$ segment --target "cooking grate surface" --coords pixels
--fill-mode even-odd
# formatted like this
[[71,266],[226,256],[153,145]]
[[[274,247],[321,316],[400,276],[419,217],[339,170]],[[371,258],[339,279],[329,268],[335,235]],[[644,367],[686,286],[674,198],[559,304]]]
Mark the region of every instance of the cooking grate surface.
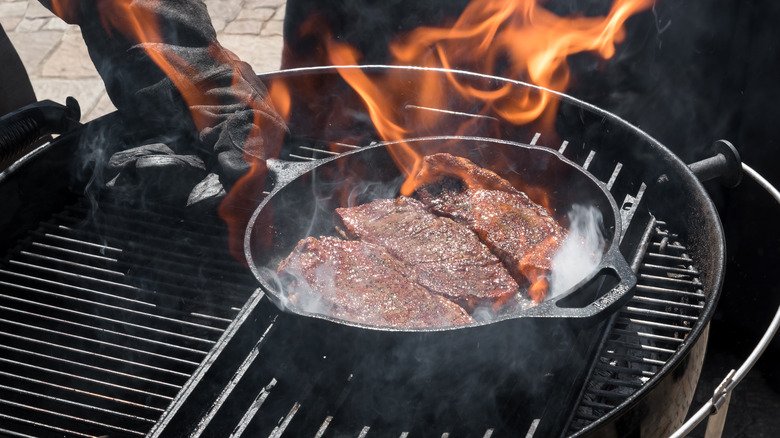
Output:
[[[214,352],[214,364],[204,369],[202,377],[179,396],[181,409],[170,410],[152,432],[151,436],[175,436],[178,430],[192,430],[192,436],[211,436],[228,430],[231,437],[256,436],[366,437],[383,436],[441,436],[460,435],[466,431],[461,423],[443,424],[426,423],[424,418],[389,421],[377,420],[375,412],[362,412],[356,394],[370,385],[360,373],[350,373],[351,366],[327,348],[306,343],[300,333],[312,333],[295,326],[295,318],[278,311],[258,290],[244,308],[246,315],[237,317],[235,330],[222,352]],[[696,321],[705,300],[693,262],[687,255],[685,247],[665,229],[666,224],[652,221],[655,225],[650,244],[639,269],[636,297],[612,320],[596,360],[598,371],[591,374],[570,432],[574,433],[620,404],[648,382],[673,356]],[[611,190],[616,199],[624,199],[621,211],[626,224],[639,215],[638,228],[643,228],[649,217],[641,206],[644,186],[615,182],[625,178],[621,163],[598,162],[596,151],[571,147],[565,141],[558,150],[585,168],[596,172]],[[468,427],[468,436],[508,436],[499,419],[486,419],[477,427]],[[541,426],[539,417],[523,423],[522,429],[532,437],[537,429],[557,430],[561,427]],[[327,153],[311,148],[312,157],[302,153],[293,158],[310,161]],[[414,409],[401,400],[401,409]],[[238,342],[245,344],[243,352],[234,345]],[[536,144],[538,133],[529,144]],[[203,410],[193,414],[194,406]]]
[[225,233],[218,221],[200,218],[200,222],[182,221],[181,214],[155,207],[154,211],[104,202],[95,213],[86,201],[68,207],[31,231],[0,263],[0,434],[15,436],[145,436],[224,332],[252,290],[253,278],[224,251]]
[[569,434],[574,434],[607,414],[626,400],[661,370],[682,345],[703,311],[706,299],[700,278],[686,247],[667,228],[664,222],[656,222],[653,238],[640,266],[635,295],[613,318],[604,344],[582,394],[569,429]]
[[[0,264],[0,421],[0,434],[19,436],[181,436],[183,431],[192,436],[379,436],[413,436],[436,429],[437,436],[459,435],[466,431],[456,422],[432,426],[422,417],[399,422],[365,420],[374,417],[355,395],[372,382],[355,371],[349,360],[305,339],[298,319],[278,311],[255,287],[255,279],[224,250],[226,237],[219,220],[183,218],[181,211],[154,206],[153,212],[103,201],[95,212],[84,199],[36,227]],[[617,315],[597,366],[617,374],[592,374],[586,401],[591,405],[576,412],[601,416],[644,385],[675,352],[697,318],[703,299],[684,247],[663,229],[659,229],[639,272],[637,297]],[[633,177],[622,165],[591,150],[564,142],[558,150],[606,183],[616,199],[625,199],[620,210],[626,223],[641,213],[642,186],[625,182]],[[505,437],[498,420],[487,419],[468,431],[469,436]],[[541,422],[537,415],[525,429],[532,435]],[[645,321],[650,327],[638,333],[636,323]]]

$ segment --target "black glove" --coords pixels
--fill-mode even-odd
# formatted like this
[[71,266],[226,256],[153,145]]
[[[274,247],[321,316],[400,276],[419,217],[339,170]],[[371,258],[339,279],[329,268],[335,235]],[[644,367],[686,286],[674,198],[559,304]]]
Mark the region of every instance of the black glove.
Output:
[[[212,174],[194,194],[191,203],[220,191],[215,185],[215,180],[228,190],[250,167],[245,157],[260,160],[277,156],[286,130],[284,122],[267,101],[267,90],[249,66],[219,44],[204,3],[197,0],[135,0],[131,2],[116,0],[59,0],[53,9],[50,1],[40,1],[67,22],[80,25],[92,60],[103,80],[110,98],[129,125],[141,126],[169,137],[185,137],[196,131],[198,140],[169,151],[157,146],[146,146],[115,155],[110,168],[120,173],[111,179],[113,187],[127,187],[132,184],[164,184],[176,179],[181,173],[181,182],[174,184],[189,194],[198,181]],[[133,17],[142,19],[147,42],[142,42],[132,29]],[[130,4],[130,10],[122,10]]]

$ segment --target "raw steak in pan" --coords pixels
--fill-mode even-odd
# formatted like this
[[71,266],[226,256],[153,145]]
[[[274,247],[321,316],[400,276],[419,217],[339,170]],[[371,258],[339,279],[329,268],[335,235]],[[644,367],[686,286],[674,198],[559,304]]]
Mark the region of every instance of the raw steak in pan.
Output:
[[317,238],[309,237],[300,241],[289,257],[282,261],[277,271],[290,300],[299,308],[309,312],[329,315],[336,318],[368,325],[404,328],[427,327],[444,327],[475,322],[462,307],[440,296],[431,293],[414,281],[414,276],[403,263],[395,259],[383,247],[360,241],[346,241],[330,237]]
[[[421,184],[416,191],[420,199],[437,214],[448,216],[474,231],[479,237],[503,262],[518,282],[524,277],[532,284],[543,277],[551,268],[552,257],[564,240],[565,231],[544,207],[531,201],[526,194],[514,188],[510,183],[491,171],[478,167],[469,160],[447,154],[426,155],[418,180]],[[543,295],[531,296],[537,302],[543,299]]]
[[414,271],[418,282],[430,291],[448,298],[471,310],[480,305],[499,305],[518,293],[519,286],[499,260],[478,238],[472,231],[449,218],[437,216],[426,209],[422,203],[414,199],[402,196],[395,199],[379,199],[369,203],[354,207],[336,209],[336,227],[348,238],[372,243],[386,248],[392,256],[407,264]]

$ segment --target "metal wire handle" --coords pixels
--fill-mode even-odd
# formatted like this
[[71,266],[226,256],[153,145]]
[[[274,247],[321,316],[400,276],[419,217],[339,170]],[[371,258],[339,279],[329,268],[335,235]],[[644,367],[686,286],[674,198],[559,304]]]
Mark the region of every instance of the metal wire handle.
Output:
[[[670,438],[680,438],[686,436],[706,418],[718,412],[720,408],[726,405],[734,388],[740,383],[756,363],[767,347],[780,327],[780,306],[777,311],[771,323],[753,351],[738,370],[731,370],[714,392],[713,397],[673,434]],[[761,186],[780,204],[780,192],[758,173],[743,162],[742,170]],[[722,424],[718,436],[722,433]],[[725,410],[722,414],[725,421]]]
[[33,103],[4,116],[0,117],[0,160],[11,158],[31,146],[37,141],[47,135],[65,133],[78,126],[81,113],[79,103],[72,97],[67,97],[65,105],[48,100]]

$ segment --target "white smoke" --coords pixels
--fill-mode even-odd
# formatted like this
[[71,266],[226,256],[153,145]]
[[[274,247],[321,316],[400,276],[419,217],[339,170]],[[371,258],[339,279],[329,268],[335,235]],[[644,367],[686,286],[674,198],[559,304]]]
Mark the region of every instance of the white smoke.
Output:
[[[325,263],[316,268],[317,285],[312,284],[296,269],[286,269],[281,278],[277,272],[269,268],[261,267],[259,269],[263,278],[271,287],[274,292],[274,300],[279,307],[292,312],[301,312],[331,316],[331,309],[323,301],[323,293],[317,291],[318,287],[328,290],[335,290],[335,283],[333,279],[335,275],[332,263]],[[287,295],[293,284],[295,292],[293,296]]]
[[566,291],[582,280],[596,268],[600,262],[605,248],[605,240],[603,230],[603,218],[600,210],[593,206],[586,206],[574,204],[568,214],[570,224],[569,233],[561,247],[556,253],[552,261],[550,288],[548,295],[548,299]]

